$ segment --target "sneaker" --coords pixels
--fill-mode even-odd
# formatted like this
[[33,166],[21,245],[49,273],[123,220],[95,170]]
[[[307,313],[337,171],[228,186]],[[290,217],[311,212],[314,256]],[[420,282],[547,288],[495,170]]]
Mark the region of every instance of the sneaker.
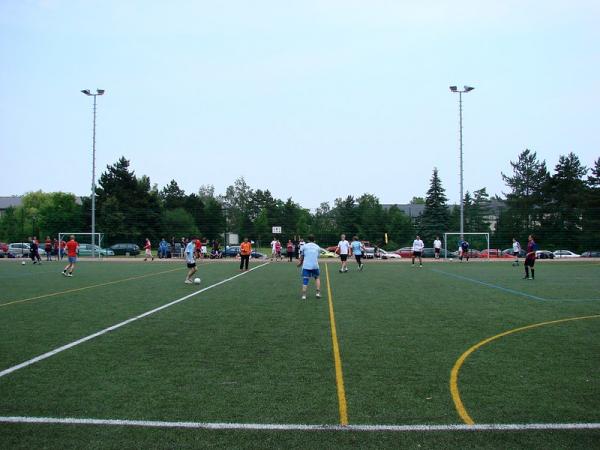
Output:
[[66,275],[69,277],[73,277],[72,273],[70,273]]
[[361,264],[359,267],[359,271],[362,271],[363,270],[363,266],[365,265]]
[[67,276],[67,275],[66,271],[64,271],[61,273],[65,276]]
[[183,282],[186,284],[193,284],[193,281],[189,279],[187,279]]
[[341,269],[340,268],[339,273],[343,273],[343,270]]
[[317,291],[316,294],[316,298],[321,298],[321,294],[320,291]]
[[418,266],[421,268],[424,266],[421,264]]
[[301,298],[302,300],[306,300],[307,296],[306,298],[306,295],[302,295]]

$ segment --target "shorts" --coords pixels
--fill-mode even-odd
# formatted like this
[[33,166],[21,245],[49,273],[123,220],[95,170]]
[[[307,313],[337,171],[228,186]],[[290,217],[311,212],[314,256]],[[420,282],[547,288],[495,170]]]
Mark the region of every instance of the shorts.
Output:
[[151,256],[151,250],[147,249],[146,248],[145,253],[147,256]]
[[69,256],[68,259],[69,263],[75,263],[77,261],[77,257],[75,256]]
[[528,266],[533,268],[535,263],[535,257],[527,257],[524,262],[525,266]]
[[413,251],[413,256],[416,257],[421,257],[422,253],[421,251]]
[[315,278],[315,279],[319,278],[320,274],[320,270],[318,269],[303,269],[302,272],[302,277],[306,283],[304,284],[308,284],[308,280],[311,278]]
[[346,261],[348,256],[348,254],[340,254],[340,258],[342,262]]
[[435,254],[440,254],[440,248],[435,248],[434,250]]
[[513,256],[518,257],[519,256],[519,252],[518,251],[514,251],[513,254]]
[[187,262],[187,267],[188,269],[195,268],[196,266],[196,262]]

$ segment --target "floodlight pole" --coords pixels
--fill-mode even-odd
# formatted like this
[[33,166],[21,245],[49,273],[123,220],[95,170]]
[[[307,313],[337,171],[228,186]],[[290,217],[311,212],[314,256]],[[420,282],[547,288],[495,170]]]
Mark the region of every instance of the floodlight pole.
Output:
[[92,157],[92,180],[91,203],[92,213],[91,222],[92,244],[92,258],[95,259],[95,199],[96,195],[95,172],[96,138],[96,124],[97,96],[104,94],[105,90],[97,89],[95,94],[93,94],[87,89],[80,91],[87,96],[93,96],[94,99],[93,104],[93,134]]
[[464,86],[464,90],[460,90],[455,86],[450,86],[451,92],[459,94],[459,138],[460,160],[460,233],[462,238],[464,231],[464,197],[463,190],[464,182],[463,157],[463,131],[462,108],[462,93],[467,93],[475,88],[468,86]]

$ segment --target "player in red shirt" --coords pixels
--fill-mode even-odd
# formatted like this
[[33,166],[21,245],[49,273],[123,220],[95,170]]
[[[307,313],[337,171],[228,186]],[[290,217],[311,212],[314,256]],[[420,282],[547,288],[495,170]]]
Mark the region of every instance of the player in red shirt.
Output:
[[74,235],[71,235],[69,240],[65,245],[67,252],[69,263],[62,272],[64,276],[71,277],[74,269],[77,258],[77,254],[79,245],[75,240]]
[[149,239],[150,238],[146,238],[145,245],[144,244],[145,252],[145,256],[144,261],[147,261],[148,258],[151,258],[151,261],[155,260],[151,252],[151,243]]

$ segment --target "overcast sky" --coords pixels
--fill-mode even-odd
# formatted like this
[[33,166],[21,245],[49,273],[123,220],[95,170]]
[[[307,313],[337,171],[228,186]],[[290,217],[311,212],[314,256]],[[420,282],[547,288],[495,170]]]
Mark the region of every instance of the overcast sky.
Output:
[[187,193],[196,192],[201,184],[213,184],[218,194],[242,175],[253,189],[268,189],[281,200],[290,197],[309,209],[346,195],[375,194],[382,203],[406,203],[414,196],[424,196],[435,165],[451,202],[459,201],[458,95],[449,93],[448,85],[474,85],[475,90],[463,96],[465,191],[486,187],[491,195],[506,191],[500,172],[510,172],[510,164],[525,147],[533,150],[553,168],[561,154],[574,151],[588,167],[600,156],[600,2],[596,0],[414,1],[401,0],[210,1],[122,1],[0,0],[0,195],[18,195],[37,189],[89,195],[92,175],[92,100],[79,92],[83,88],[107,90],[98,100],[96,176],[124,155],[138,175],[146,175],[161,188],[174,178]]

